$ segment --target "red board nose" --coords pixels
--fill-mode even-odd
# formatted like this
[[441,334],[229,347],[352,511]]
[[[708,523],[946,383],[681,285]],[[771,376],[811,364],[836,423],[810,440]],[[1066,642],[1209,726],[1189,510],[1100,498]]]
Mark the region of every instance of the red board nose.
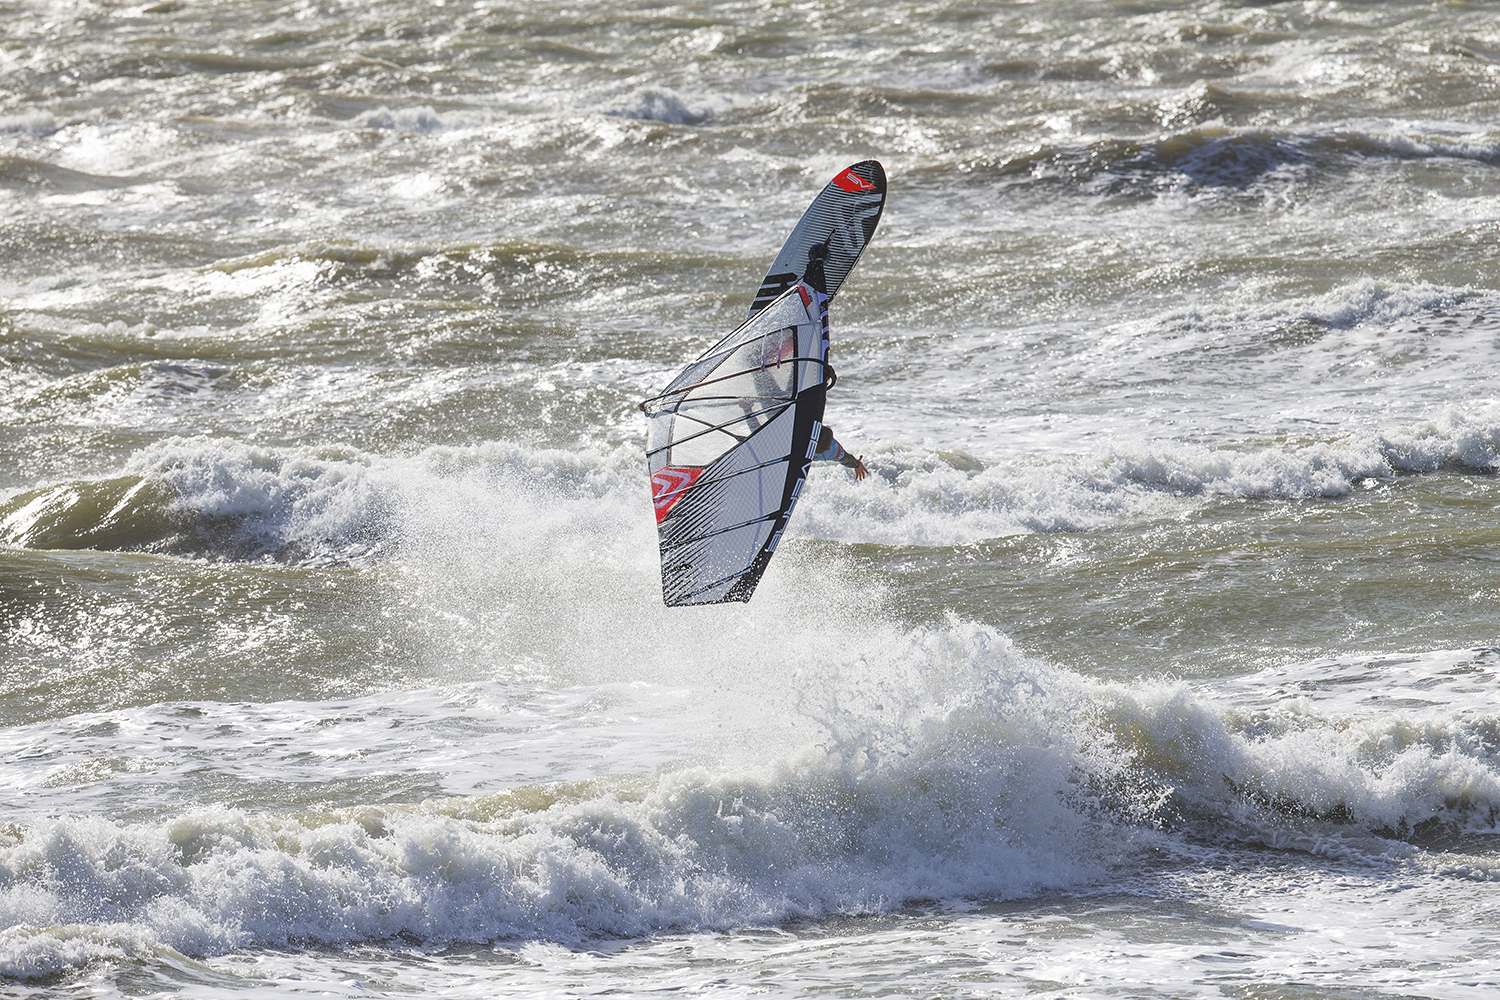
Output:
[[876,186],[858,175],[851,169],[847,169],[835,178],[834,183],[841,189],[847,192],[854,193],[866,192],[876,190]]

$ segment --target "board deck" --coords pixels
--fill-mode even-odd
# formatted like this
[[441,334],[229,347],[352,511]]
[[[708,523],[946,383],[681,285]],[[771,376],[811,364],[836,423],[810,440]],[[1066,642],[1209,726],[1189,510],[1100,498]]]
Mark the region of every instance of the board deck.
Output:
[[824,287],[819,288],[830,300],[834,297],[872,237],[883,211],[887,187],[884,169],[877,160],[865,160],[843,169],[822,189],[794,228],[763,279],[749,309],[750,318],[798,282],[806,279],[810,285],[817,286],[816,268],[809,274],[810,261],[821,258]]

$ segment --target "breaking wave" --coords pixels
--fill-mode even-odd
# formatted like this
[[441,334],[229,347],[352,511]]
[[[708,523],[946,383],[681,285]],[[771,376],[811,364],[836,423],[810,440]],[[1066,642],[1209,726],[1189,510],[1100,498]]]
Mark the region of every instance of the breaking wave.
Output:
[[966,454],[886,444],[865,457],[875,478],[859,485],[836,475],[822,477],[800,513],[804,530],[819,537],[900,545],[953,545],[1024,533],[1086,531],[1168,513],[1194,498],[1234,497],[1280,500],[1345,497],[1367,483],[1404,475],[1444,472],[1489,474],[1500,470],[1500,407],[1481,408],[1472,412],[1449,407],[1433,419],[1382,429],[1353,432],[1331,441],[1308,440],[1248,444],[1234,448],[1216,448],[1175,441],[1125,442],[1087,456],[987,464]]
[[609,115],[631,119],[652,120],[675,125],[703,125],[712,121],[716,112],[714,102],[700,98],[691,98],[667,88],[643,88],[635,91],[620,100],[604,112]]
[[[202,957],[254,946],[345,946],[357,943],[555,942],[574,948],[600,939],[763,926],[834,915],[880,913],[932,898],[1017,898],[1059,888],[1081,890],[1147,851],[1170,851],[1195,843],[1266,843],[1374,865],[1431,865],[1414,840],[1458,833],[1493,834],[1500,811],[1496,716],[1465,714],[1457,702],[1359,720],[1313,698],[1258,707],[1165,681],[1106,686],[1018,654],[1001,634],[955,620],[801,668],[798,711],[821,725],[825,738],[751,767],[705,764],[649,777],[519,786],[500,793],[307,812],[260,813],[209,805],[167,819],[125,822],[70,815],[0,831],[0,975],[21,979],[51,976],[91,961],[167,951]],[[1500,665],[1492,649],[1430,655],[1411,684],[1429,694],[1447,676],[1493,690]],[[217,720],[207,719],[183,741],[209,740]],[[1453,876],[1490,879],[1500,873],[1465,868]],[[1326,665],[1309,665],[1308,677],[1326,676]]]

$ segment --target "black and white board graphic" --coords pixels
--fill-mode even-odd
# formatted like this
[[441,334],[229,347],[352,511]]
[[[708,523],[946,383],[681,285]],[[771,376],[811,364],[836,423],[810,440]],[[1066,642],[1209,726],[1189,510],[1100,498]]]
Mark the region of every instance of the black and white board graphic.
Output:
[[882,165],[877,160],[865,160],[841,170],[816,197],[794,228],[762,281],[749,310],[752,317],[796,282],[807,278],[810,259],[821,259],[826,286],[823,290],[830,299],[835,296],[872,237],[882,213],[888,184]]

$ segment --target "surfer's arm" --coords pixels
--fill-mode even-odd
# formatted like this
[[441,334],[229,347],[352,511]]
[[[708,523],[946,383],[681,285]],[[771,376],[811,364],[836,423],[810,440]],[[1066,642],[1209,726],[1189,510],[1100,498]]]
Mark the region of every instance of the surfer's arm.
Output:
[[862,461],[862,456],[856,457],[847,452],[837,440],[833,440],[827,449],[817,453],[814,457],[814,461],[836,461],[848,468],[854,470],[856,481],[862,480],[869,473]]

